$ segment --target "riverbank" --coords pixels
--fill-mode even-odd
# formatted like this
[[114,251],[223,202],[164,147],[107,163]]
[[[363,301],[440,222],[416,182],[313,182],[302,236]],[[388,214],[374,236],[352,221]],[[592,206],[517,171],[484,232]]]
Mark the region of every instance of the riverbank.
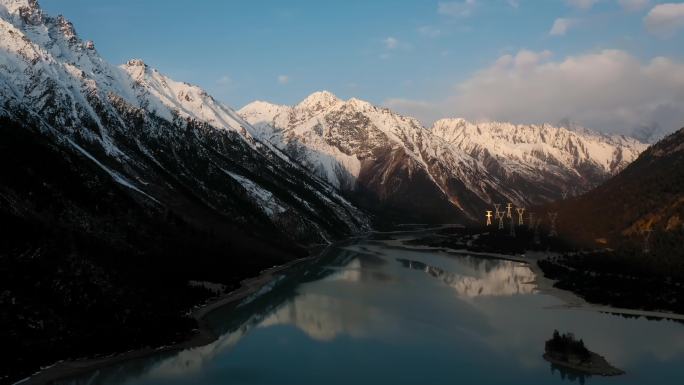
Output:
[[[639,379],[648,378],[655,364],[664,378],[677,379],[677,366],[682,363],[682,347],[671,343],[681,335],[681,326],[670,322],[655,322],[600,315],[565,307],[565,303],[550,295],[540,295],[533,284],[535,278],[521,262],[505,262],[497,255],[460,257],[439,251],[402,249],[396,239],[412,238],[421,234],[399,233],[384,241],[374,233],[346,242],[339,242],[311,260],[301,262],[281,272],[267,271],[245,282],[241,289],[231,294],[243,293],[241,300],[225,304],[225,296],[194,310],[194,315],[203,319],[219,337],[214,342],[180,351],[155,354],[128,362],[109,364],[67,379],[63,383],[142,384],[173,382],[179,384],[226,383],[281,383],[284,379],[301,384],[340,383],[370,383],[401,382],[407,378],[419,378],[428,383],[448,383],[459,376],[476,379],[483,384],[549,382],[557,376],[560,366],[544,361],[540,347],[552,329],[570,330],[582,336],[619,368],[625,369],[630,374],[615,380],[622,384],[637,384]],[[491,357],[509,357],[497,365],[500,370],[492,372]],[[365,367],[372,371],[344,371],[343,367]],[[663,361],[652,357],[653,350],[669,358]],[[575,371],[567,368],[561,375],[571,379]],[[421,365],[414,365],[427,355],[434,358]],[[408,270],[402,260],[411,262]]]
[[595,253],[566,254],[538,261],[538,265],[542,269],[545,276],[555,281],[554,286],[560,289],[571,291],[591,303],[599,304],[612,307],[637,309],[646,311],[667,312],[675,314],[684,314],[684,282],[674,276],[657,274],[646,269],[637,269],[622,263],[622,259],[607,253]]
[[15,383],[15,385],[41,385],[78,376],[84,373],[139,359],[155,354],[174,352],[206,345],[216,340],[219,336],[213,332],[206,321],[207,316],[216,309],[237,305],[242,300],[257,293],[264,287],[288,270],[300,264],[314,260],[323,254],[332,244],[322,249],[313,256],[294,260],[282,265],[272,267],[263,271],[258,276],[242,280],[239,288],[231,292],[214,299],[193,309],[190,316],[197,321],[198,328],[192,337],[180,343],[158,347],[141,349],[112,355],[108,357],[67,361],[60,361],[50,366],[45,368],[29,377]]
[[558,257],[562,253],[551,251],[531,251],[503,253],[495,252],[474,251],[469,248],[467,242],[456,240],[445,240],[446,235],[435,235],[425,238],[417,237],[383,240],[388,246],[413,250],[441,252],[449,255],[470,256],[485,258],[505,260],[524,263],[532,270],[536,277],[533,283],[537,285],[537,290],[542,293],[548,294],[560,299],[565,303],[562,307],[613,314],[629,317],[643,317],[657,319],[663,319],[684,322],[684,314],[664,311],[628,308],[619,306],[613,306],[595,302],[591,302],[571,290],[558,287],[558,280],[548,277],[540,266],[539,262]]
[[407,245],[405,241],[419,237],[426,232],[440,230],[437,228],[407,231],[385,232],[375,232],[354,237],[323,247],[311,252],[312,257],[295,260],[263,271],[257,276],[242,281],[239,288],[192,310],[191,315],[200,327],[191,338],[180,343],[157,348],[137,350],[102,358],[60,362],[36,374],[21,383],[26,384],[43,384],[62,379],[67,379],[100,369],[162,353],[169,353],[209,344],[219,337],[213,333],[207,322],[209,314],[218,309],[231,309],[250,296],[259,295],[261,291],[284,274],[297,271],[292,269],[301,264],[320,260],[331,248],[344,248],[345,243],[353,242],[362,238],[374,243],[381,243],[390,249],[394,248],[421,251],[429,251],[451,255],[465,255],[483,258],[507,260],[527,264],[534,273],[537,279],[529,283],[535,283],[538,291],[560,299],[564,302],[557,307],[638,316],[684,320],[684,315],[653,312],[646,312],[593,305],[570,292],[553,287],[554,281],[545,277],[538,265],[537,261],[553,255],[547,252],[528,252],[524,254],[503,254],[488,252],[475,252],[464,249],[452,249],[444,247],[423,246],[416,244]]
[[619,376],[625,374],[625,372],[609,364],[604,357],[590,351],[590,357],[586,363],[575,363],[554,358],[548,353],[543,356],[546,361],[563,368],[594,376],[602,376],[606,377],[611,376]]
[[558,359],[547,353],[542,356],[548,362],[563,368],[568,369],[589,375],[608,376],[618,376],[626,373],[622,370],[614,367],[603,357],[593,352],[589,352],[590,357],[584,363],[577,360],[573,361],[569,361]]

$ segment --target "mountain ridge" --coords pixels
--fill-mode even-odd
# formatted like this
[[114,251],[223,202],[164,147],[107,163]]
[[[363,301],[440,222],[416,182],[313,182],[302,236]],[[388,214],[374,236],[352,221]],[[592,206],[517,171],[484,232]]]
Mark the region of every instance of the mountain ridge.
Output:
[[[262,101],[253,102],[238,110],[238,114],[255,127],[259,137],[297,158],[305,167],[344,191],[354,194],[357,190],[367,191],[382,203],[390,194],[386,189],[361,177],[364,169],[386,170],[386,165],[378,165],[381,157],[373,152],[389,147],[403,154],[407,160],[405,168],[424,174],[427,181],[435,189],[431,199],[445,203],[449,207],[443,219],[476,218],[493,203],[512,202],[517,205],[528,206],[544,203],[569,195],[575,195],[588,190],[616,173],[637,156],[647,146],[633,139],[596,133],[586,129],[570,130],[549,125],[516,125],[492,122],[470,123],[463,119],[446,119],[438,121],[430,128],[423,127],[417,120],[355,98],[344,101],[326,90],[313,93],[294,106],[277,105]],[[507,130],[497,137],[487,137],[487,132],[503,126]],[[337,126],[341,120],[348,126],[344,133]],[[390,204],[392,210],[406,210],[403,206]]]
[[110,354],[187,339],[198,326],[186,311],[216,294],[190,285],[190,281],[221,283],[229,290],[268,267],[309,255],[309,247],[323,245],[369,229],[369,216],[338,194],[334,187],[311,174],[278,149],[253,137],[254,129],[229,108],[198,87],[170,79],[138,59],[117,67],[101,58],[93,42],[81,40],[68,19],[46,15],[34,0],[0,0],[0,233],[0,269],[3,285],[0,295],[0,325],[5,363],[0,370],[0,381],[20,378],[64,358]]
[[621,172],[600,186],[584,195],[567,201],[553,203],[550,206],[566,218],[564,228],[568,237],[577,239],[584,244],[614,247],[619,244],[640,249],[644,247],[646,232],[653,232],[651,240],[654,244],[649,248],[660,248],[662,253],[673,248],[669,244],[676,235],[684,231],[684,201],[681,196],[681,187],[684,183],[682,168],[684,164],[684,127],[660,140],[645,151],[632,163]]
[[[110,65],[100,57],[92,44],[80,40],[72,25],[62,17],[54,18],[44,15],[35,1],[11,1],[5,6],[6,16],[0,22],[0,32],[9,55],[3,55],[3,67],[8,70],[9,79],[0,90],[4,100],[4,109],[9,116],[12,110],[40,110],[37,122],[67,144],[90,159],[97,159],[97,154],[89,152],[88,146],[99,145],[112,162],[108,167],[125,165],[130,171],[129,161],[155,162],[153,151],[139,139],[130,140],[139,133],[151,140],[164,140],[162,136],[175,131],[167,125],[186,127],[199,126],[211,135],[224,132],[271,162],[283,163],[285,168],[298,168],[297,164],[267,143],[260,143],[254,139],[254,129],[230,108],[219,102],[199,87],[170,79],[140,60],[132,60],[118,67]],[[140,191],[146,189],[135,181],[141,175],[129,177],[126,185]],[[119,148],[125,144],[145,159],[141,160],[127,155]],[[346,209],[338,211],[353,210],[344,199],[331,193]],[[355,222],[350,215],[343,216],[349,225]],[[30,24],[25,21],[27,12],[33,15]],[[117,170],[116,175],[124,175],[125,171]],[[63,106],[53,105],[63,99]],[[131,129],[132,122],[140,127]],[[55,95],[49,101],[45,95]],[[212,127],[219,131],[211,132]],[[108,164],[100,159],[102,165]]]

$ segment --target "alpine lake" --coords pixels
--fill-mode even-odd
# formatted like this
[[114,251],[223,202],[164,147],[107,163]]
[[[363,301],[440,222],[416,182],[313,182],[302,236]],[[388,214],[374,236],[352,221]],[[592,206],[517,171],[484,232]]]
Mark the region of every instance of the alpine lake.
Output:
[[[330,246],[319,257],[293,267],[238,304],[215,309],[205,319],[219,339],[205,346],[154,355],[101,369],[59,383],[66,384],[125,384],[129,385],[234,384],[542,384],[578,383],[601,384],[684,384],[684,321],[624,314],[568,299],[573,295],[556,289],[541,276],[532,257],[509,258],[493,255],[476,255],[408,245],[404,242],[431,230],[414,230],[362,237]],[[616,377],[591,376],[554,366],[542,358],[545,342],[555,330],[573,333],[590,348],[627,373]]]

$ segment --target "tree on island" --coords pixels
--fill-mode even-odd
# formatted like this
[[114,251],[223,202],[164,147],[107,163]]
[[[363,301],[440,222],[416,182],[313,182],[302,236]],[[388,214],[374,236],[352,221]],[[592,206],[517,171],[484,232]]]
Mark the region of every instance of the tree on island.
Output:
[[591,356],[590,351],[586,348],[582,339],[577,341],[573,333],[561,334],[556,330],[554,330],[553,337],[545,343],[545,349],[546,353],[564,361],[569,361],[572,357],[582,362],[589,360]]

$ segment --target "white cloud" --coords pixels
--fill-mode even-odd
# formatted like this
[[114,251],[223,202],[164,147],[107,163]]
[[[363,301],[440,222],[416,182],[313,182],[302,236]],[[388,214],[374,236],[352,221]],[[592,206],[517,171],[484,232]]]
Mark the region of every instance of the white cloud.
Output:
[[399,45],[399,43],[398,39],[395,38],[390,36],[383,40],[383,42],[386,48],[390,50],[396,49]]
[[442,15],[456,17],[467,17],[471,15],[474,9],[477,5],[476,0],[465,0],[459,1],[438,2],[438,13]]
[[442,32],[441,31],[441,30],[435,27],[431,26],[423,26],[418,28],[418,31],[421,35],[432,38],[436,38],[440,36]]
[[570,29],[578,24],[580,20],[569,18],[557,18],[554,22],[549,32],[550,36],[565,36],[569,29]]
[[648,31],[653,34],[660,37],[665,38],[674,36],[680,29],[684,28],[684,3],[667,3],[665,4],[660,4],[651,9],[644,20],[645,25]]
[[379,40],[382,45],[382,50],[379,52],[378,57],[383,60],[391,59],[395,54],[395,53],[412,51],[413,47],[411,44],[400,40],[392,36]]
[[232,84],[233,81],[232,80],[229,76],[225,75],[222,75],[217,81],[218,84],[223,85],[228,85]]
[[599,0],[566,0],[566,2],[569,6],[580,9],[589,9],[593,7]]
[[566,117],[597,129],[618,130],[629,130],[637,125],[657,123],[664,127],[674,129],[684,125],[684,110],[679,107],[684,104],[684,64],[660,56],[644,64],[624,51],[614,50],[604,50],[600,52],[568,57],[561,61],[550,61],[550,54],[522,51],[515,56],[498,60],[494,65],[479,72],[457,87],[457,94],[453,101],[461,113],[473,118],[490,118],[506,120],[536,122],[556,122]]
[[285,75],[279,75],[277,78],[277,82],[282,85],[288,84],[290,81],[291,80],[289,76]]
[[431,102],[396,99],[387,101],[387,105],[407,114],[414,113],[426,123],[441,117],[462,117],[475,120],[490,119],[526,123],[557,123],[565,118],[597,130],[609,132],[630,133],[638,126],[657,126],[667,131],[671,131],[684,125],[684,63],[658,56],[645,63],[621,50],[605,50],[571,57],[553,61],[551,52],[521,51],[514,55],[505,55],[456,86],[452,95],[441,101]]
[[521,3],[517,0],[507,0],[507,2],[510,6],[514,8],[518,8],[520,4]]
[[646,8],[650,4],[650,0],[618,0],[619,5],[624,9],[631,12],[638,11]]

